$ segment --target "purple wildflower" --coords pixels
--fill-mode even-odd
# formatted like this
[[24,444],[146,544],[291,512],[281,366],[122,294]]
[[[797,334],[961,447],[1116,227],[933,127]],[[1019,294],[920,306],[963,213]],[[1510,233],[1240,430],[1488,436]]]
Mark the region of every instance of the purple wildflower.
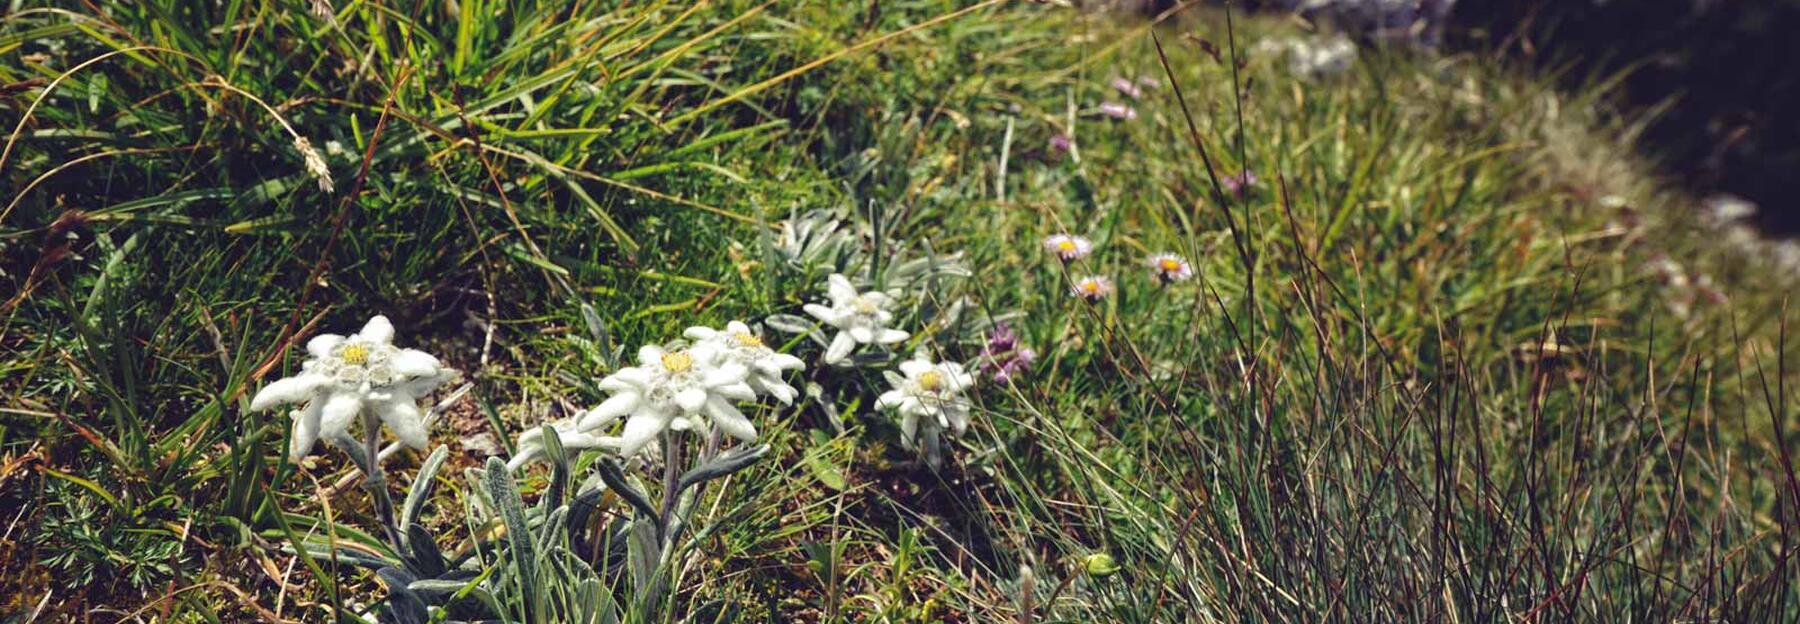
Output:
[[999,322],[995,326],[981,353],[979,368],[991,375],[996,382],[1006,383],[1027,369],[1037,356],[1034,350],[1029,347],[1020,345],[1017,333],[1006,322]]
[[1070,151],[1072,147],[1071,139],[1065,134],[1059,133],[1050,138],[1049,145],[1052,150],[1059,153],[1066,153]]
[[1225,190],[1234,197],[1243,197],[1251,190],[1258,185],[1259,181],[1254,172],[1246,168],[1237,174],[1224,177],[1220,181]]

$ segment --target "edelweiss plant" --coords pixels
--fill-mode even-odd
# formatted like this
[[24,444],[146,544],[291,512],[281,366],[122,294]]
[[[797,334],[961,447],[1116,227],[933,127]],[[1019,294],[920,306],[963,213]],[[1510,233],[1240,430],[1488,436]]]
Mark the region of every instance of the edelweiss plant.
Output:
[[748,369],[741,363],[723,361],[716,349],[701,347],[670,351],[656,345],[647,345],[639,349],[639,365],[622,369],[600,380],[599,387],[614,396],[586,414],[581,429],[592,430],[603,427],[620,416],[629,416],[616,445],[621,457],[631,457],[665,430],[707,432],[713,427],[744,441],[755,441],[756,429],[731,402],[755,400],[755,392],[747,383]]
[[308,454],[319,439],[338,445],[349,439],[346,431],[357,415],[365,416],[365,437],[378,440],[380,423],[385,422],[403,444],[423,450],[429,439],[417,401],[456,374],[453,370],[443,367],[435,356],[416,349],[400,349],[391,344],[396,330],[386,317],[377,315],[368,321],[361,331],[349,337],[324,333],[307,342],[309,356],[299,374],[273,382],[258,392],[251,401],[251,410],[260,411],[287,404],[304,403],[303,407],[290,413],[294,421],[289,453],[296,462]]
[[[628,549],[625,559],[642,612],[656,612],[677,562],[683,533],[703,484],[747,467],[768,451],[767,445],[739,446],[720,452],[725,435],[749,444],[757,441],[757,428],[736,405],[767,395],[786,405],[799,393],[783,379],[784,374],[805,368],[798,358],[772,350],[745,323],[733,321],[722,330],[694,326],[683,333],[695,342],[681,349],[648,344],[640,349],[637,366],[623,368],[604,378],[597,385],[612,396],[595,408],[521,434],[516,457],[505,465],[492,461],[487,471],[515,471],[534,460],[547,459],[553,464],[553,489],[569,471],[569,451],[606,450],[596,464],[603,486],[579,493],[569,507],[569,531],[578,536],[587,514],[602,493],[614,492],[637,512],[613,532]],[[657,503],[629,471],[655,462],[662,465],[661,503]],[[506,498],[511,477],[502,485],[489,484],[497,501]],[[626,421],[616,436],[608,433],[620,417]],[[660,437],[659,453],[645,453]],[[693,431],[701,436],[677,436],[680,431]],[[684,457],[695,458],[684,469]]]
[[818,320],[839,330],[833,338],[822,359],[823,363],[830,365],[844,361],[858,345],[874,344],[889,345],[901,342],[910,337],[910,333],[888,327],[894,318],[890,308],[894,300],[889,294],[877,291],[859,292],[843,274],[833,274],[828,279],[828,294],[831,305],[806,304],[803,309]]
[[922,353],[899,365],[901,374],[885,373],[893,389],[881,394],[877,401],[879,408],[895,411],[899,415],[902,445],[920,451],[929,465],[936,467],[941,464],[941,435],[947,430],[958,436],[965,432],[969,423],[970,405],[963,393],[974,385],[975,379],[965,371],[963,366],[954,362],[934,363]]
[[757,393],[773,397],[785,405],[791,404],[799,392],[782,378],[787,372],[803,370],[806,364],[797,357],[775,351],[766,345],[762,337],[751,331],[748,325],[739,321],[730,321],[723,331],[699,326],[689,328],[683,333],[687,338],[697,341],[695,346],[712,350],[724,361],[743,365],[749,373],[746,381]]

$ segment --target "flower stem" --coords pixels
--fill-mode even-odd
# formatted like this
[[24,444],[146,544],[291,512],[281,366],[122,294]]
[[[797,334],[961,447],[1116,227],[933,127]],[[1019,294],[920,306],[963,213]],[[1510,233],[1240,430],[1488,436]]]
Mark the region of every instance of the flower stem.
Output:
[[397,549],[402,547],[401,534],[395,519],[393,504],[386,486],[385,471],[381,465],[380,454],[380,422],[373,414],[364,414],[364,446],[369,465],[364,467],[366,475],[363,486],[368,490],[389,543]]
[[663,443],[665,470],[663,489],[663,500],[661,514],[659,521],[659,536],[667,538],[679,500],[679,493],[677,489],[681,472],[682,454],[682,447],[673,431],[664,432]]

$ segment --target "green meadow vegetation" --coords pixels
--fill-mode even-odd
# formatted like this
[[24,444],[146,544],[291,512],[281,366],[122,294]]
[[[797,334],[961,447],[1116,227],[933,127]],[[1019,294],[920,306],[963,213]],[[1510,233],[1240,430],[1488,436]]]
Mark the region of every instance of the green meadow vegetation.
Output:
[[[1639,121],[1612,113],[1606,75],[1571,93],[1479,54],[1413,54],[1365,48],[1343,72],[1302,72],[1262,42],[1319,37],[1296,21],[1197,8],[1157,20],[1017,0],[951,1],[148,0],[144,2],[12,3],[0,25],[0,547],[0,622],[1184,622],[1793,621],[1798,618],[1792,364],[1785,282],[1742,230],[1700,223],[1692,199],[1661,185],[1631,139]],[[547,450],[551,460],[503,471],[524,433],[608,400],[605,378],[637,362],[638,349],[733,320],[761,321],[768,345],[806,360],[796,401],[744,405],[766,452],[677,497],[686,525],[658,565],[623,544],[647,514],[614,478],[664,496],[658,455],[619,464],[600,451]],[[248,409],[261,388],[299,373],[313,335],[353,333],[375,314],[393,319],[397,345],[429,351],[461,375],[431,395],[431,445],[391,454],[374,489],[362,487],[356,445],[320,446],[296,461],[286,413]],[[896,360],[919,354],[968,367],[970,423],[928,462],[878,400],[896,369],[871,346],[849,366],[828,366],[807,312],[836,272],[895,293]],[[996,380],[990,342],[1009,328],[1037,357]],[[1060,232],[1087,237],[1093,253],[1063,263],[1041,241]],[[1145,258],[1165,251],[1191,262],[1192,279],[1158,280]],[[1088,274],[1111,280],[1091,301],[1070,288]]]

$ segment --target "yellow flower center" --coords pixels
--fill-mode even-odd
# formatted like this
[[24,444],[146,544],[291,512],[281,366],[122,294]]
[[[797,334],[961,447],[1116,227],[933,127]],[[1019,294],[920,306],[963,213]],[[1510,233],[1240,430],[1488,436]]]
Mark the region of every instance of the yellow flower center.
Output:
[[345,363],[353,365],[363,365],[368,361],[369,351],[365,346],[358,344],[351,344],[344,347],[340,353],[340,357]]
[[919,385],[923,390],[931,392],[938,392],[943,386],[943,375],[937,371],[926,371],[919,376]]
[[1091,294],[1097,294],[1100,289],[1099,283],[1095,281],[1086,281],[1081,283],[1079,287],[1085,292]]
[[1077,246],[1074,241],[1065,239],[1057,243],[1057,247],[1059,251],[1067,253],[1076,251]]
[[681,373],[690,370],[693,364],[692,357],[685,351],[678,352],[666,353],[661,357],[661,362],[666,371],[673,373]]
[[732,334],[732,338],[741,346],[754,348],[764,346],[763,340],[755,335],[743,332],[737,332]]
[[879,306],[873,301],[866,297],[859,297],[856,302],[855,306],[857,311],[862,314],[876,314],[879,310]]
[[1172,258],[1165,258],[1160,261],[1161,269],[1166,272],[1172,272],[1177,271],[1180,267],[1180,262]]

